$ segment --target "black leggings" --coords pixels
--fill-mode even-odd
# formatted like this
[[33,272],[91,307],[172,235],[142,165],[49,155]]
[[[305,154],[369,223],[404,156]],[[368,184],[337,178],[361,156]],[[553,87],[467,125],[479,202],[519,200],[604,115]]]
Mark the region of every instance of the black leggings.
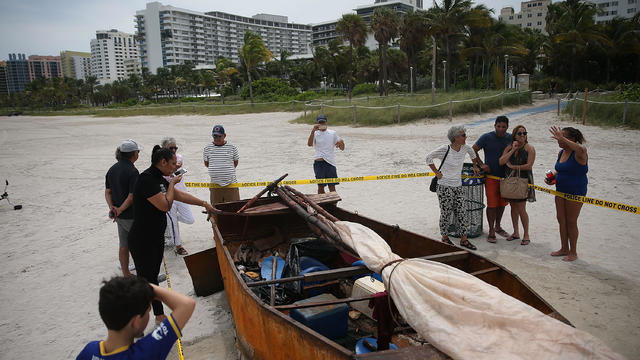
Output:
[[[143,277],[150,283],[158,285],[158,277],[164,253],[164,236],[160,240],[156,239],[137,239],[139,241],[129,242],[130,250],[136,269],[137,276]],[[153,311],[156,316],[164,314],[162,302],[153,299],[152,303]]]

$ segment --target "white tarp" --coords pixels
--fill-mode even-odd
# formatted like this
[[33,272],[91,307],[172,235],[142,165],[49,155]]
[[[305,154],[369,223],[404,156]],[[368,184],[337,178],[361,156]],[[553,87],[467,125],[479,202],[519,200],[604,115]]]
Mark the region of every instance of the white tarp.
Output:
[[[502,292],[497,288],[462,271],[442,263],[412,258],[386,267],[382,274],[385,286],[403,318],[423,337],[439,349],[455,359],[625,359],[598,339],[583,331],[576,329],[550,317]],[[373,231],[361,224],[340,221],[335,223],[344,242],[357,252],[368,268],[378,273],[386,263],[402,258],[392,252],[388,244]],[[393,270],[390,286],[389,277]]]

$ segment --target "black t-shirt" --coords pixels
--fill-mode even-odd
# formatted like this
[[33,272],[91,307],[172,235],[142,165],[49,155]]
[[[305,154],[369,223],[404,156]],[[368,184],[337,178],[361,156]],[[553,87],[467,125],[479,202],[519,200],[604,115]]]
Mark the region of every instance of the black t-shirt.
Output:
[[[131,192],[133,193],[139,173],[132,162],[127,159],[122,159],[112,166],[108,171],[105,177],[105,188],[111,190],[111,195],[112,201],[115,206],[121,206]],[[132,219],[134,215],[134,212],[131,206],[119,215],[119,218],[126,219]]]
[[161,172],[155,166],[151,166],[139,175],[135,188],[133,197],[134,211],[134,221],[130,233],[129,240],[135,242],[139,239],[152,239],[152,241],[163,241],[166,224],[166,213],[158,209],[150,202],[147,199],[161,192],[166,194],[169,183],[163,177]]

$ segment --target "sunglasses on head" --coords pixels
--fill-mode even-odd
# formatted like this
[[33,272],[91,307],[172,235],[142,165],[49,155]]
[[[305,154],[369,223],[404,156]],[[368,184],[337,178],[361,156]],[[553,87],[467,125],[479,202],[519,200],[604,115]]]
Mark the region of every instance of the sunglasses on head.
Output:
[[526,132],[518,132],[517,135],[520,136],[525,136],[529,133],[525,131]]

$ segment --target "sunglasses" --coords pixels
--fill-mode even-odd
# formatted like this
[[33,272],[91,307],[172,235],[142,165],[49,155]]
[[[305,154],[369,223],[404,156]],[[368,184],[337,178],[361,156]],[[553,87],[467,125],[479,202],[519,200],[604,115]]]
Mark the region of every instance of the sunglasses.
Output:
[[458,136],[465,137],[467,136],[466,133],[462,133],[464,134],[461,134]]
[[517,135],[520,136],[525,136],[529,133],[525,131],[526,132],[518,132]]
[[174,147],[169,147],[170,150],[177,151],[178,149],[178,147],[176,146],[172,146]]
[[213,135],[214,138],[221,138],[224,136],[222,135]]

